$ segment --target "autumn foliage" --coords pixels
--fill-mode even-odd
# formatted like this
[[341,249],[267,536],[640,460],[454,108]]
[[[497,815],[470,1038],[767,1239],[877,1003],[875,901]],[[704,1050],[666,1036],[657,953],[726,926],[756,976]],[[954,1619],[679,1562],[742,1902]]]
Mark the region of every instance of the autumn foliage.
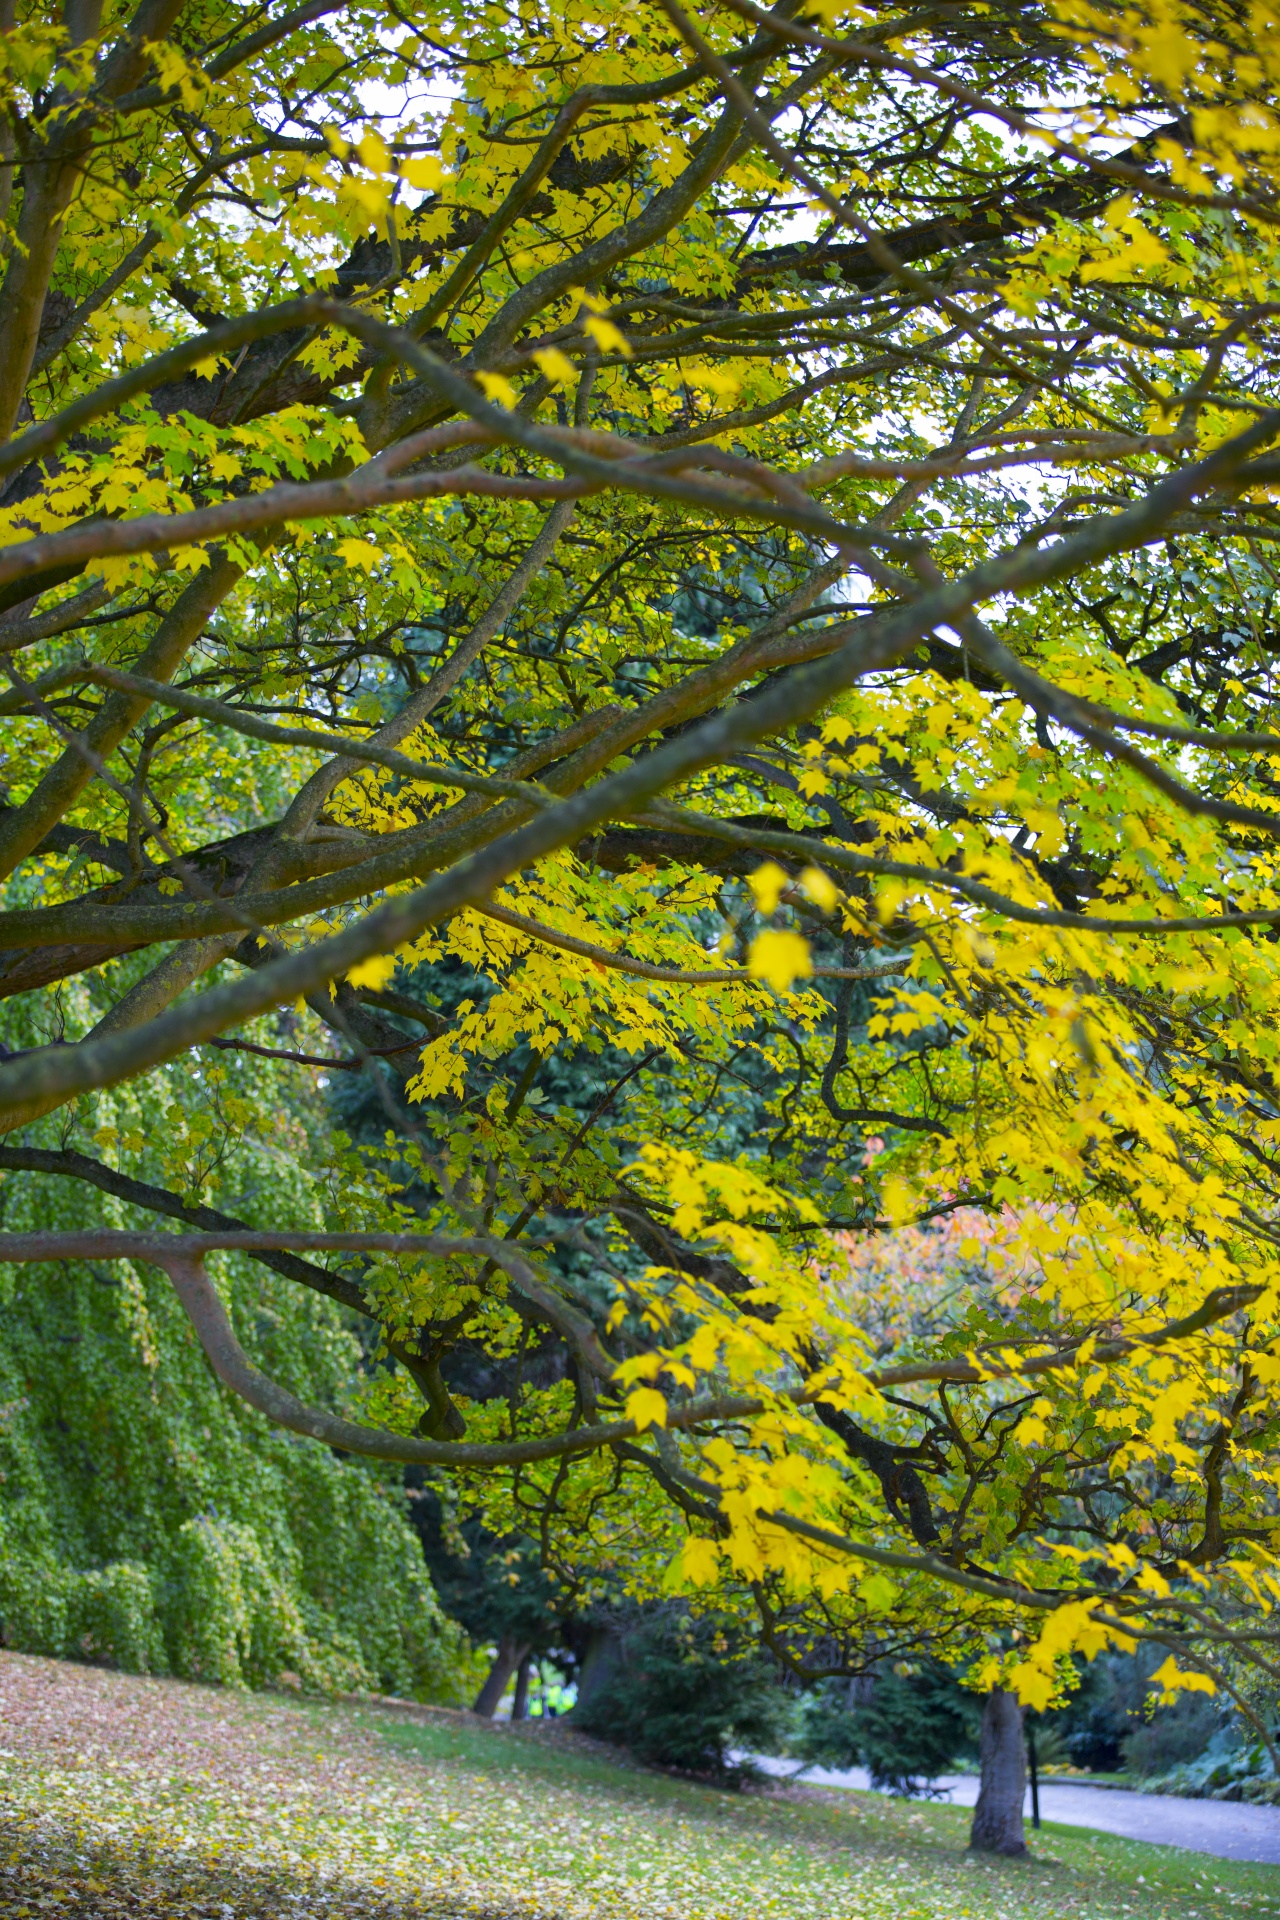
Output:
[[[361,6],[69,1],[64,13],[10,0],[3,31],[5,258],[0,298],[0,660],[8,677],[0,982],[42,1039],[0,1062],[8,1180],[88,1183],[120,1203],[98,1231],[0,1241],[4,1260],[139,1258],[167,1268],[221,1378],[274,1420],[345,1449],[427,1465],[534,1538],[563,1579],[682,1585],[758,1615],[775,1650],[812,1673],[878,1633],[937,1638],[981,1680],[1048,1703],[1076,1654],[1155,1640],[1165,1688],[1225,1686],[1249,1708],[1276,1601],[1280,976],[1275,658],[1280,35],[1267,5],[754,6],[750,1]],[[310,1407],[250,1366],[204,1264],[231,1244],[363,1318],[376,1373],[345,1407]],[[269,1211],[225,1207],[227,1168],[270,1113],[220,1100],[230,1050],[298,1074],[311,1212],[291,1241]],[[178,1062],[186,1085],[163,1141],[129,1132],[115,1089]],[[350,1073],[381,1117],[358,1139],[334,1125],[333,1088]]]

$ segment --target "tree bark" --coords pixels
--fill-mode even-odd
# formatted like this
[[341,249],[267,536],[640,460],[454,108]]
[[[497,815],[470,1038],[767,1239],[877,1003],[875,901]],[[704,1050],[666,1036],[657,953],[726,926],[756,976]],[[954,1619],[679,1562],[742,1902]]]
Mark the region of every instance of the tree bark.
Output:
[[[116,693],[108,697],[88,725],[45,772],[27,799],[6,812],[0,825],[0,873],[7,876],[63,817],[94,777],[97,761],[109,759],[126,735],[146,713],[151,702],[140,696]],[[208,564],[198,570],[160,622],[150,642],[133,664],[133,670],[144,677],[168,682],[202,634],[210,618],[240,579],[243,568],[215,551]]]
[[1022,1708],[1015,1695],[999,1687],[988,1694],[984,1705],[980,1743],[981,1782],[968,1845],[973,1851],[1021,1857],[1027,1852],[1023,1827],[1023,1809],[1026,1786],[1026,1763]]
[[520,1665],[529,1651],[527,1643],[520,1642],[509,1634],[501,1638],[489,1673],[474,1704],[473,1712],[483,1717],[492,1718],[504,1694],[512,1674]]
[[581,1665],[574,1711],[583,1707],[607,1685],[623,1662],[623,1637],[616,1627],[609,1625],[597,1625],[592,1628],[586,1652]]
[[526,1653],[518,1665],[511,1718],[513,1723],[527,1719],[530,1678],[532,1662],[531,1654]]

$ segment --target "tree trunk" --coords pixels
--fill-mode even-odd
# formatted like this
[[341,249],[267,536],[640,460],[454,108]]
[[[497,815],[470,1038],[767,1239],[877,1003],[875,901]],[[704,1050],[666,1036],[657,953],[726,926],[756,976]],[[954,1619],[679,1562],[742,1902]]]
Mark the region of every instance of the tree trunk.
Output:
[[1013,1693],[997,1688],[986,1697],[982,1719],[980,1747],[981,1781],[969,1842],[970,1850],[1018,1857],[1026,1853],[1023,1825],[1023,1809],[1026,1786],[1026,1765],[1022,1707]]
[[518,1665],[511,1718],[513,1722],[522,1721],[528,1717],[528,1707],[529,1687],[532,1662],[531,1654],[526,1653]]
[[612,1626],[594,1626],[591,1631],[578,1682],[575,1710],[584,1706],[605,1688],[624,1661],[623,1636]]
[[507,1635],[500,1640],[491,1668],[473,1707],[473,1712],[483,1717],[492,1718],[503,1696],[512,1674],[520,1665],[529,1651],[527,1644]]

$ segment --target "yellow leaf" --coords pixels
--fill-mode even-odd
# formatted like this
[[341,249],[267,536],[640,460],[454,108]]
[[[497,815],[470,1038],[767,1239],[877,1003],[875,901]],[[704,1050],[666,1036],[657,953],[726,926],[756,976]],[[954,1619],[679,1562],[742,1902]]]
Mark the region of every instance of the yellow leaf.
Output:
[[721,368],[705,367],[686,373],[686,385],[709,392],[720,399],[735,400],[742,387],[741,376]]
[[438,190],[443,177],[443,169],[438,158],[428,155],[406,158],[399,163],[400,176],[409,186],[426,191]]
[[839,890],[823,870],[815,866],[808,866],[801,872],[800,881],[811,899],[824,912],[831,912],[839,902]]
[[1012,1688],[1022,1705],[1036,1711],[1042,1711],[1047,1708],[1056,1690],[1056,1681],[1054,1673],[1026,1664],[1020,1664],[1011,1673]]
[[916,1209],[915,1196],[906,1181],[898,1176],[891,1176],[885,1180],[881,1198],[881,1210],[893,1225],[901,1225],[913,1215]]
[[748,881],[758,910],[765,914],[771,914],[775,911],[782,890],[790,884],[790,876],[775,862],[769,860],[750,875]]
[[1081,281],[1126,279],[1136,269],[1163,266],[1170,258],[1162,243],[1136,220],[1126,220],[1124,229],[1130,239],[1123,249],[1108,257],[1080,263],[1079,274]]
[[625,358],[630,358],[633,351],[630,344],[620,330],[611,321],[594,315],[588,317],[583,323],[584,329],[595,341],[602,351],[613,351]]
[[555,384],[564,385],[576,379],[576,369],[566,355],[555,347],[535,351],[533,357],[541,372]]
[[635,1422],[638,1430],[643,1431],[651,1427],[665,1427],[667,1420],[667,1404],[664,1395],[656,1389],[649,1387],[638,1387],[628,1395],[625,1405],[626,1418]]
[[383,556],[380,549],[368,541],[356,538],[347,538],[337,542],[336,550],[348,566],[358,567],[369,574]]
[[801,934],[791,931],[765,930],[753,941],[748,957],[748,970],[753,977],[764,980],[780,992],[790,990],[794,979],[812,976],[813,968],[808,944]]
[[871,1612],[887,1612],[897,1597],[899,1590],[895,1583],[884,1573],[876,1572],[861,1580],[858,1590],[860,1598]]
[[384,986],[394,975],[397,963],[394,954],[375,955],[349,971],[347,977],[351,987],[377,990]]
[[831,784],[825,772],[817,768],[810,768],[801,775],[797,783],[800,792],[805,799],[829,793]]
[[1153,1682],[1161,1687],[1160,1703],[1166,1704],[1174,1700],[1178,1691],[1202,1692],[1212,1695],[1217,1692],[1216,1684],[1208,1675],[1181,1670],[1177,1666],[1174,1656],[1170,1655],[1151,1677]]
[[475,377],[487,399],[500,405],[509,410],[514,409],[517,403],[517,395],[510,381],[500,374],[486,371],[477,373]]
[[692,1537],[686,1540],[681,1551],[681,1570],[684,1576],[694,1586],[706,1586],[714,1582],[719,1575],[722,1556],[720,1547],[714,1541],[699,1537]]
[[372,172],[383,174],[393,171],[390,153],[384,141],[376,131],[370,129],[362,137],[355,149],[362,164]]
[[714,1328],[705,1325],[697,1329],[688,1343],[687,1352],[691,1366],[702,1372],[708,1372],[715,1366],[720,1346],[720,1336]]

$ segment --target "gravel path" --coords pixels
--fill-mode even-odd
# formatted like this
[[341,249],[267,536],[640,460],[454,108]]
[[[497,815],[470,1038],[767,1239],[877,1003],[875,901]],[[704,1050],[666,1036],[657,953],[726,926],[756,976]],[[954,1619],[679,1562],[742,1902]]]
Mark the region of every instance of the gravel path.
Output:
[[[1103,1831],[1126,1838],[1173,1846],[1228,1859],[1280,1864],[1280,1808],[1210,1800],[1181,1799],[1051,1780],[1040,1785],[1041,1815],[1046,1821]],[[801,1776],[811,1784],[870,1790],[870,1777],[862,1770],[836,1771],[812,1767]],[[978,1782],[973,1775],[945,1776],[938,1782],[940,1796],[960,1806],[976,1802]],[[760,1758],[757,1762],[763,1770],[781,1777],[795,1774],[794,1761]]]

